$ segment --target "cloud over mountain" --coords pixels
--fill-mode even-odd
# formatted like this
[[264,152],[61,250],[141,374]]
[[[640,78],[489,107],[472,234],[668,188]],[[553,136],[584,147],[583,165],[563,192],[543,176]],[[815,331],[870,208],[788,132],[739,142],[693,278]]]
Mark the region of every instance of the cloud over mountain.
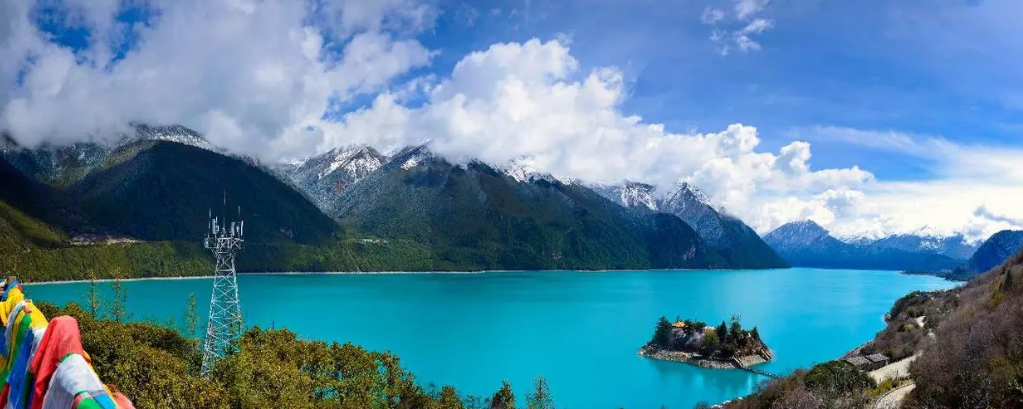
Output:
[[[598,66],[570,47],[570,35],[509,35],[462,53],[423,38],[435,32],[446,13],[436,3],[411,0],[232,0],[56,1],[0,0],[0,119],[0,127],[26,145],[101,137],[130,122],[179,123],[203,132],[211,142],[238,153],[255,155],[269,161],[307,157],[342,145],[367,144],[383,151],[431,140],[430,149],[456,162],[477,159],[500,165],[512,160],[555,176],[608,183],[632,179],[668,188],[682,179],[701,187],[713,200],[763,233],[791,220],[811,218],[835,231],[897,231],[928,223],[938,210],[949,213],[949,227],[975,230],[978,237],[1021,216],[992,204],[992,198],[1011,187],[985,188],[981,200],[938,201],[962,188],[961,174],[973,180],[999,174],[1019,175],[1015,152],[978,148],[954,155],[959,146],[941,138],[926,139],[841,128],[822,128],[784,140],[737,118],[698,133],[639,116],[644,111],[629,104],[637,88],[634,77],[625,73],[630,60]],[[826,134],[871,145],[860,147],[944,158],[935,172],[949,184],[879,181],[870,170],[851,165],[814,166],[811,153],[812,134]],[[710,28],[720,35],[720,49],[759,50],[758,36],[781,30],[782,4],[765,0],[731,0],[714,3],[688,16],[701,32]],[[473,20],[524,12],[494,8],[484,15],[474,11],[451,16],[470,27]],[[921,213],[909,195],[925,197],[930,210]],[[991,164],[988,173],[971,165],[982,158]],[[526,10],[523,24],[543,21]],[[961,194],[977,193],[981,187],[971,186]]]

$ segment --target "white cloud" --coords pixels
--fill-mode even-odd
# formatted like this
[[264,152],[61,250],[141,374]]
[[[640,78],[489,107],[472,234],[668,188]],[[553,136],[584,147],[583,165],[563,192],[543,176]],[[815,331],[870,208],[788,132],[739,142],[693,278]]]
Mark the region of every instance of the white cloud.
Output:
[[[232,0],[149,2],[160,11],[151,27],[139,30],[136,47],[120,61],[112,61],[108,42],[97,41],[78,53],[52,42],[32,24],[24,4],[4,0],[4,6],[16,12],[4,16],[11,23],[6,33],[0,83],[15,84],[20,71],[24,75],[21,85],[9,90],[0,114],[0,125],[29,146],[45,139],[59,141],[82,139],[83,134],[134,121],[183,124],[205,132],[211,141],[236,151],[270,157],[299,153],[304,147],[281,139],[319,122],[332,96],[341,101],[361,93],[374,92],[388,86],[393,79],[429,62],[434,54],[412,39],[398,39],[400,32],[380,31],[394,23],[406,27],[428,27],[430,12],[422,6],[401,0],[324,2],[322,10],[311,10],[302,2],[271,0],[256,2]],[[109,23],[116,8],[89,8],[81,23],[96,30]],[[326,44],[343,47],[341,52],[328,51]]]
[[748,25],[734,34],[734,41],[741,51],[758,50],[761,48],[759,43],[751,38],[753,35],[758,34],[773,27],[773,21],[758,18],[749,23]]
[[930,179],[905,181],[881,180],[861,186],[864,196],[857,205],[859,212],[849,217],[832,219],[829,228],[843,234],[867,231],[879,231],[890,234],[911,232],[924,228],[948,234],[959,232],[965,234],[969,240],[981,240],[1000,230],[1023,228],[1023,209],[1016,204],[1023,202],[1023,173],[1018,166],[1023,160],[1023,150],[1011,147],[960,144],[941,137],[908,134],[891,131],[868,131],[837,127],[816,127],[798,130],[792,135],[819,143],[832,143],[908,156],[928,169]]
[[735,11],[737,18],[742,19],[746,19],[758,13],[762,10],[769,4],[770,0],[736,0]]
[[[431,139],[435,151],[460,162],[475,157],[498,165],[525,156],[536,169],[566,177],[609,183],[626,179],[649,182],[665,188],[681,179],[696,183],[716,201],[763,233],[791,219],[812,218],[836,231],[902,231],[930,224],[980,237],[1023,219],[1023,213],[1009,204],[1023,202],[1023,151],[990,146],[964,146],[936,137],[832,128],[811,128],[777,151],[763,149],[757,128],[736,123],[718,132],[673,132],[622,110],[629,91],[621,71],[610,66],[583,72],[564,39],[499,44],[463,57],[450,72],[424,75],[414,70],[429,65],[436,54],[408,35],[431,27],[438,11],[410,0],[327,1],[313,10],[308,3],[280,0],[149,1],[160,10],[150,27],[136,27],[137,44],[123,59],[114,62],[109,44],[120,31],[113,17],[115,1],[91,8],[72,1],[68,18],[107,38],[78,53],[53,43],[32,24],[29,1],[0,0],[0,96],[0,125],[28,145],[45,140],[69,141],[131,121],[183,124],[205,132],[211,141],[235,151],[274,159],[305,156],[349,143],[366,143],[386,150]],[[824,133],[836,141],[933,159],[934,181],[878,182],[870,172],[861,168],[813,169],[810,143],[819,143]],[[774,21],[759,17],[768,1],[738,1],[734,10],[706,9],[700,19],[711,26],[722,51],[760,49],[755,36],[772,29]],[[369,105],[351,107],[360,95],[373,97]],[[322,119],[324,112],[346,113],[336,121]]]
[[722,20],[726,17],[724,11],[714,8],[706,7],[701,15],[701,22],[704,24],[712,25]]
[[[773,20],[752,17],[765,8],[770,0],[737,0],[735,6],[735,20],[725,21],[728,16],[724,10],[710,7],[705,8],[699,19],[703,24],[713,26],[710,37],[711,41],[718,45],[718,50],[721,55],[728,55],[733,48],[743,52],[761,50],[761,45],[754,37],[774,27]],[[732,26],[728,30],[720,28],[719,25]]]
[[[695,183],[722,205],[746,220],[774,217],[761,209],[764,202],[789,196],[808,197],[843,215],[855,195],[846,190],[873,180],[872,174],[859,168],[812,170],[809,143],[796,141],[774,153],[759,151],[760,139],[756,128],[736,123],[717,133],[671,133],[661,124],[646,123],[640,117],[625,114],[620,110],[627,93],[619,69],[604,67],[582,74],[568,47],[556,40],[544,42],[535,39],[524,43],[495,44],[486,50],[470,54],[457,63],[450,76],[431,89],[427,104],[413,110],[399,105],[392,93],[379,96],[371,107],[346,115],[342,122],[322,128],[330,140],[370,144],[384,150],[429,139],[433,150],[456,161],[478,159],[499,165],[525,156],[533,168],[562,177],[607,183],[635,180],[657,184],[663,192],[682,179]],[[777,225],[777,220],[753,223],[765,229]]]

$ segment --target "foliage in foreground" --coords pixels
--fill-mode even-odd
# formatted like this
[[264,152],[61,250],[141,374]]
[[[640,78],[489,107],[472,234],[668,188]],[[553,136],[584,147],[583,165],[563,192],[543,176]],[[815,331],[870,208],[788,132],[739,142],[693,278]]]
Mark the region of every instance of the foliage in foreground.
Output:
[[[83,345],[91,355],[96,372],[105,382],[116,386],[140,408],[245,408],[268,407],[304,408],[514,409],[515,397],[507,381],[492,397],[486,398],[459,395],[453,387],[425,388],[417,383],[414,375],[403,368],[398,357],[392,354],[369,351],[349,343],[298,340],[296,333],[286,330],[248,329],[240,340],[238,353],[223,360],[216,366],[210,381],[197,376],[201,361],[197,340],[186,337],[175,329],[148,322],[123,323],[114,320],[98,319],[74,302],[61,308],[41,302],[39,306],[47,317],[70,315],[79,321]],[[539,376],[526,401],[527,409],[554,409],[545,379]],[[183,314],[186,325],[192,325],[191,308]],[[114,299],[107,315],[113,314],[119,301]]]

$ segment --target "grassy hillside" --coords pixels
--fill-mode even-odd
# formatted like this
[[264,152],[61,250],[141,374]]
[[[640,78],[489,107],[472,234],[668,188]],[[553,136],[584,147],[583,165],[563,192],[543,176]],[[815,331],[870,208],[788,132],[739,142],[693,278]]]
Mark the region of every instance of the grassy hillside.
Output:
[[4,202],[0,201],[0,254],[5,254],[21,252],[35,248],[44,247],[54,247],[67,242],[67,238],[61,231],[27,215]]
[[0,220],[0,254],[18,252],[40,247],[53,247],[67,242],[67,238],[60,229],[43,220],[54,222],[59,221],[59,213],[55,200],[55,194],[47,186],[33,181],[22,174],[8,162],[0,158]]

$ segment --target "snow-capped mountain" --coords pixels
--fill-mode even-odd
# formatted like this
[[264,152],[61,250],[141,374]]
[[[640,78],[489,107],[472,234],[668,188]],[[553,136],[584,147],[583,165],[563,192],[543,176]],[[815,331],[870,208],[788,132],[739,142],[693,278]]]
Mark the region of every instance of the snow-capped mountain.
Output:
[[972,273],[983,273],[1001,264],[1009,257],[1019,252],[1023,246],[1023,231],[1003,230],[993,235],[980,246],[970,258],[966,265],[966,269]]
[[695,230],[699,233],[704,240],[713,246],[721,247],[731,245],[726,230],[725,218],[736,220],[737,219],[724,215],[713,207],[707,195],[698,188],[690,183],[682,182],[659,203],[659,210],[663,212],[673,214],[685,221]]
[[553,183],[571,184],[576,182],[574,180],[557,176],[550,173],[542,172],[537,169],[529,162],[527,158],[519,158],[509,162],[503,166],[495,167],[519,182],[543,181]]
[[131,126],[134,132],[125,135],[118,145],[124,145],[141,140],[169,141],[217,152],[223,152],[223,150],[213,145],[200,134],[193,130],[181,125],[153,125],[134,123]]
[[56,185],[65,186],[70,184],[101,166],[112,152],[140,141],[168,141],[191,146],[223,154],[223,150],[216,147],[210,143],[199,133],[181,125],[160,126],[134,123],[129,126],[128,131],[109,137],[96,137],[87,142],[79,142],[60,145],[49,143],[45,143],[33,149],[27,149],[21,146],[12,138],[5,136],[0,143],[0,152],[6,160],[24,173]]
[[837,239],[821,226],[810,219],[788,223],[764,236],[764,240],[780,255],[793,266],[808,267],[907,270],[933,272],[953,269],[962,263],[961,259],[957,259],[931,250],[921,251],[916,249],[923,245],[911,238],[894,239],[882,245],[878,241],[864,240],[848,242]]
[[335,202],[337,197],[353,184],[361,180],[378,169],[386,162],[387,158],[371,147],[360,145],[337,147],[321,155],[310,158],[297,165],[286,164],[278,168],[290,178],[292,182],[313,199],[316,204],[322,209],[329,209]]
[[789,254],[810,249],[815,249],[823,251],[836,250],[845,247],[844,243],[831,236],[827,230],[812,220],[802,220],[785,224],[764,236],[765,241],[781,254]]
[[655,189],[652,185],[636,182],[627,181],[621,185],[614,185],[592,184],[589,187],[603,196],[619,204],[628,208],[642,208],[654,211],[658,210],[659,203],[654,197]]
[[622,185],[594,185],[590,187],[603,196],[625,207],[670,214],[678,217],[696,231],[704,242],[712,248],[720,250],[732,264],[757,267],[784,267],[785,263],[755,232],[740,220],[715,208],[707,195],[694,185],[684,182],[679,183],[675,188],[659,199],[654,186],[635,182],[627,182]]
[[454,164],[420,145],[398,151],[376,171],[341,194],[330,215],[361,233],[390,240],[408,238],[430,246],[426,254],[438,257],[434,268],[449,269],[455,267],[475,269],[514,268],[540,269],[559,268],[585,269],[605,264],[621,268],[648,266],[652,268],[709,267],[747,268],[751,266],[730,264],[726,258],[704,244],[696,232],[676,217],[621,207],[579,183],[567,183],[523,165],[498,167],[474,160]]
[[893,234],[884,232],[879,229],[858,232],[854,234],[840,235],[834,236],[847,243],[860,246],[875,246],[883,248],[912,252],[941,254],[955,259],[966,260],[975,252],[980,243],[971,243],[961,234],[938,228],[925,226],[915,230]]
[[977,244],[969,244],[961,234],[941,235],[925,233],[921,234],[898,234],[885,237],[875,241],[874,245],[881,247],[901,250],[911,252],[931,252],[962,260],[968,259],[977,249]]

